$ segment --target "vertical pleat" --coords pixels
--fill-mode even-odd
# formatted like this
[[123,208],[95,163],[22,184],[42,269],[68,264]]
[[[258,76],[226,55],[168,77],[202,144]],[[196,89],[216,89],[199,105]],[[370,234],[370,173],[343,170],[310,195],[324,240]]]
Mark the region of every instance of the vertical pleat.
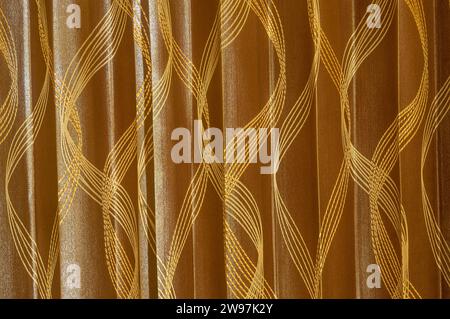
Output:
[[137,192],[138,202],[137,211],[138,213],[140,281],[140,286],[141,298],[153,298],[157,297],[157,266],[156,249],[155,226],[155,204],[154,173],[153,125],[152,98],[152,76],[151,43],[149,6],[147,4],[134,1],[133,6],[134,19],[133,22],[133,31],[137,39],[142,39],[135,42],[134,47],[135,53],[136,91],[136,139],[136,152],[137,158],[136,169],[138,189]]
[[[381,27],[387,29],[385,34],[381,41],[357,70],[352,85],[352,99],[351,103],[352,121],[352,138],[355,148],[367,159],[382,167],[375,150],[382,149],[381,141],[387,141],[396,146],[398,130],[393,129],[393,139],[387,139],[385,133],[395,121],[397,114],[398,93],[397,86],[397,47],[398,43],[397,32],[397,16],[395,7],[384,10],[381,16]],[[383,279],[384,267],[387,264],[382,254],[378,253],[379,248],[374,244],[376,229],[385,228],[389,234],[395,248],[397,258],[401,258],[398,239],[392,225],[386,216],[390,214],[400,215],[400,198],[388,198],[392,201],[389,211],[385,211],[387,201],[385,197],[379,195],[381,191],[377,189],[374,179],[364,177],[362,172],[358,172],[358,178],[354,185],[355,266],[356,282],[356,297],[361,298],[389,298],[385,283],[381,285],[381,289],[369,288],[367,284],[367,278],[372,274],[373,270],[369,265],[379,265]],[[361,22],[365,38],[371,38],[373,43],[376,29],[371,29],[366,25],[370,19],[368,9],[372,1],[354,1],[354,26],[355,32]],[[399,184],[399,177],[398,166],[394,164],[390,171],[386,172],[389,176],[393,186],[398,190]],[[376,214],[381,214],[382,223],[377,227]]]
[[[413,222],[419,220],[423,221],[425,201],[420,185],[420,178],[416,172],[421,172],[421,153],[423,148],[421,136],[423,132],[421,128],[426,119],[427,106],[432,100],[437,92],[433,81],[434,75],[433,46],[434,40],[433,1],[421,2],[413,1],[409,3],[399,3],[399,51],[398,55],[399,75],[398,85],[399,89],[399,113],[407,113],[404,120],[399,124],[400,135],[399,137],[400,153],[399,157],[402,205],[406,213],[408,232],[408,263],[414,262],[409,267],[409,278],[415,289],[425,298],[439,297],[439,276],[430,246],[426,223]],[[424,172],[424,182],[426,186],[429,200],[435,214],[437,211],[436,182],[434,150],[435,145],[432,145]],[[424,14],[429,19],[423,20],[420,14]],[[401,138],[406,139],[408,144],[402,143]],[[409,196],[412,194],[422,194],[422,196]]]
[[[57,133],[58,153],[59,206],[59,213],[67,216],[61,224],[60,266],[62,274],[70,275],[70,265],[78,265],[80,270],[80,285],[84,289],[75,289],[67,284],[67,277],[63,277],[61,289],[63,297],[103,298],[116,296],[108,268],[105,251],[105,230],[101,204],[102,200],[102,177],[103,167],[112,142],[117,134],[114,108],[115,102],[113,69],[111,63],[103,63],[104,68],[98,72],[92,72],[93,67],[85,57],[86,47],[81,46],[88,41],[104,48],[112,44],[108,32],[97,28],[91,37],[89,30],[93,30],[112,6],[106,3],[101,7],[87,0],[80,3],[82,17],[81,29],[71,29],[66,27],[65,22],[60,20],[69,2],[53,1],[53,21],[59,21],[55,29],[53,46],[56,83],[65,83],[56,87],[55,95],[70,96],[67,100],[57,99],[56,108],[58,127]],[[91,73],[93,85],[82,86],[80,79],[82,71],[87,69]],[[96,166],[96,181],[93,186],[93,177],[82,174],[89,171],[82,165]],[[60,147],[69,143],[72,138],[78,149],[69,154]],[[87,163],[77,158],[77,152],[82,152]],[[125,116],[128,110],[123,109],[121,113],[116,116]],[[108,52],[97,52],[97,56],[106,56]],[[76,109],[75,114],[71,114],[71,108]],[[104,271],[98,272],[100,266]],[[102,19],[103,24],[109,23]]]
[[[235,298],[273,296],[273,292],[267,289],[272,283],[266,283],[266,279],[270,281],[272,277],[271,234],[271,217],[270,176],[260,174],[256,165],[250,165],[245,172],[239,173],[240,164],[227,164],[225,165],[224,232],[225,257],[228,297]],[[239,128],[256,127],[248,124],[268,102],[270,96],[269,87],[269,51],[267,37],[263,25],[246,1],[238,1],[234,3],[230,1],[222,3],[222,15],[229,19],[222,19],[222,35],[226,34],[228,43],[221,42],[228,45],[222,48],[221,58],[223,118],[224,128]],[[229,40],[236,28],[237,37]],[[227,144],[227,151],[232,149],[234,144]],[[239,181],[235,181],[236,176],[240,176]],[[250,206],[256,201],[256,206]]]
[[[348,170],[345,166],[345,161],[343,151],[341,125],[341,104],[339,98],[339,93],[326,69],[322,63],[317,86],[316,116],[318,189],[320,190],[319,202],[320,234],[316,260],[320,260],[321,272],[316,295],[324,298],[351,297],[355,295],[354,247],[355,243],[353,232],[354,228],[354,216],[353,190]],[[349,38],[353,31],[353,10],[352,1],[320,1],[320,15],[321,27],[334,51],[335,59],[341,61]],[[348,100],[353,101],[352,96],[350,91]],[[333,245],[327,249],[327,243]],[[333,56],[330,51],[329,56]]]
[[[286,71],[287,85],[287,93],[282,118],[277,125],[282,127],[281,135],[286,137],[286,156],[282,158],[280,167],[276,175],[275,182],[278,188],[279,199],[277,203],[277,194],[274,195],[272,232],[273,236],[274,266],[274,290],[277,297],[282,298],[290,298],[295,297],[306,298],[311,297],[314,278],[313,274],[319,226],[317,177],[316,146],[316,109],[313,97],[315,86],[310,85],[314,78],[313,62],[314,46],[310,21],[313,13],[308,13],[308,2],[281,1],[277,7],[281,21],[293,21],[283,25],[284,37],[286,48],[286,58],[289,66]],[[274,89],[276,78],[272,78],[270,91]],[[280,72],[277,65],[275,72]]]
[[[450,151],[450,116],[447,114],[438,128],[437,135],[437,157],[438,165],[437,169],[438,175],[437,185],[439,194],[439,215],[440,227],[447,244],[450,239],[449,228],[450,230],[450,198],[448,190],[450,183],[450,167],[449,163]],[[444,1],[436,1],[435,10],[435,34],[436,44],[434,48],[436,61],[435,60],[436,84],[437,90],[441,90],[448,79],[448,75],[450,71],[450,66],[448,58],[446,54],[450,49],[447,39],[450,31],[450,5]],[[450,292],[449,283],[441,273],[440,285],[441,287],[441,298],[450,298]]]
[[[215,175],[211,172],[209,176],[202,205],[192,229],[193,249],[193,261],[194,291],[192,297],[197,298],[226,298],[226,283],[224,259],[224,246],[220,243],[224,243],[224,211],[222,202],[224,189],[224,181],[223,176]],[[193,103],[193,119],[201,119],[211,127],[223,128],[222,95],[222,81],[220,52],[220,1],[206,1],[197,0],[191,2],[192,62],[198,73],[200,94]],[[212,164],[218,169],[221,164]]]
[[[179,77],[188,78],[192,75],[192,70],[181,69],[185,66],[181,54],[191,60],[192,51],[191,28],[191,6],[189,0],[174,5],[166,1],[156,2],[154,7],[161,16],[155,16],[161,35],[151,40],[157,42],[152,48],[159,48],[151,57],[156,63],[155,68],[162,72],[168,62],[171,74],[170,83],[170,90],[158,117],[154,119],[155,181],[155,198],[157,251],[158,257],[161,261],[158,265],[158,281],[159,297],[166,298],[172,297],[185,298],[192,297],[194,292],[193,277],[193,264],[192,217],[195,213],[192,206],[195,199],[191,198],[188,190],[197,168],[189,163],[176,165],[171,158],[171,148],[175,142],[171,140],[171,131],[178,127],[186,128],[193,133],[193,122],[194,118],[192,93],[187,85],[181,81]],[[154,86],[161,77],[154,81]],[[177,190],[171,193],[171,189]]]
[[[32,81],[32,63],[31,52],[32,48],[31,13],[27,2],[23,2],[17,7],[9,7],[2,3],[1,8],[3,17],[2,24],[4,40],[10,48],[2,53],[5,58],[2,62],[9,61],[13,65],[10,69],[2,66],[2,74],[6,75],[2,83],[1,93],[3,99],[15,88],[16,92],[24,92],[24,94],[18,94],[17,100],[11,99],[11,106],[16,122],[12,123],[13,127],[1,145],[2,171],[1,188],[6,191],[1,193],[1,228],[2,232],[1,249],[6,253],[2,254],[1,261],[5,274],[1,290],[2,298],[35,298],[39,296],[36,282],[31,279],[36,278],[37,265],[33,261],[33,252],[29,250],[24,251],[20,254],[16,253],[17,249],[23,247],[26,242],[19,234],[20,231],[29,240],[37,241],[34,193],[35,169],[32,148],[20,157],[15,157],[16,170],[12,170],[9,158],[13,141],[16,146],[21,142],[18,142],[15,133],[19,127],[32,112],[33,108],[34,87]],[[22,260],[27,260],[27,267],[22,267]],[[22,221],[23,229],[18,225],[18,217]],[[9,183],[5,178],[6,174],[11,175]],[[29,138],[29,131],[22,134]],[[8,208],[8,195],[10,203]],[[34,273],[33,277],[27,275]],[[18,42],[18,38],[23,40]],[[17,218],[12,217],[16,214]]]

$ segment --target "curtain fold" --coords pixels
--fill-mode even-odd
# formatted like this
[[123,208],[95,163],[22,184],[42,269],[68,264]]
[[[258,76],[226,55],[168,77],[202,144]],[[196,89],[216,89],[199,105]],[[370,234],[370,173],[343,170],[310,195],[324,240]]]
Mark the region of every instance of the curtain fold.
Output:
[[[0,0],[0,271],[0,298],[450,298],[450,160],[450,44],[450,1],[444,0],[107,0]],[[188,147],[176,150],[184,141]]]

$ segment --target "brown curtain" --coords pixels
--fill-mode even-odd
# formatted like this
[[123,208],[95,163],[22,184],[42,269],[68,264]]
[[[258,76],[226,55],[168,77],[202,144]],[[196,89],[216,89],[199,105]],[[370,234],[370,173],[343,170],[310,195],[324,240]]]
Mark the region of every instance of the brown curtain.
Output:
[[[0,298],[450,298],[450,78],[450,1],[443,0],[0,0]],[[277,170],[261,175],[259,161],[175,163],[171,154],[176,142],[171,135],[176,128],[185,128],[193,134],[199,119],[201,133],[209,128],[279,129]],[[244,152],[251,158],[250,138]],[[223,145],[226,154],[234,144]],[[257,151],[263,144],[259,135]]]

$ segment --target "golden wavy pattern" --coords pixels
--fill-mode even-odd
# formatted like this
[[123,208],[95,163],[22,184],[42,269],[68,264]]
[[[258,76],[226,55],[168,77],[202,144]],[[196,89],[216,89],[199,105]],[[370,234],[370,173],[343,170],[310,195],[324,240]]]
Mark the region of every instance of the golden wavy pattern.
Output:
[[[200,4],[214,11],[214,17],[208,27],[197,35],[194,28],[179,34],[180,23],[188,23],[180,15],[181,7],[188,16],[200,2],[188,1],[182,6],[168,0],[105,0],[103,17],[85,28],[89,30],[65,67],[58,64],[53,51],[54,32],[47,1],[35,0],[30,6],[36,17],[40,49],[45,68],[39,94],[29,115],[21,118],[20,62],[10,17],[0,3],[0,48],[8,73],[1,77],[10,83],[0,108],[0,152],[2,161],[5,216],[9,227],[8,240],[12,240],[16,254],[41,298],[53,298],[56,290],[55,277],[61,250],[60,227],[77,211],[73,204],[79,198],[96,203],[101,211],[105,268],[112,289],[118,298],[138,298],[143,294],[142,251],[148,249],[155,268],[155,295],[161,298],[179,298],[179,276],[186,276],[185,264],[197,223],[207,213],[217,213],[221,224],[224,273],[217,276],[223,279],[227,296],[233,298],[274,298],[290,294],[279,289],[277,269],[267,260],[281,255],[294,271],[290,280],[301,282],[304,297],[322,298],[327,296],[324,277],[342,223],[348,211],[349,194],[355,187],[367,196],[370,245],[373,262],[381,267],[384,290],[391,298],[420,298],[428,293],[415,283],[411,253],[417,240],[410,226],[412,216],[404,204],[405,198],[394,172],[400,161],[400,155],[421,137],[420,181],[423,221],[432,256],[446,284],[450,285],[450,257],[448,233],[439,218],[449,212],[436,213],[435,194],[430,198],[428,183],[430,173],[426,166],[433,140],[450,107],[450,79],[446,73],[443,85],[435,87],[436,57],[431,41],[437,41],[429,22],[429,7],[420,0],[407,0],[400,6],[400,1],[374,0],[382,15],[381,28],[368,28],[366,22],[371,13],[364,11],[354,17],[351,33],[340,50],[336,44],[335,33],[324,25],[321,17],[330,4],[320,0],[308,0],[298,5],[307,19],[310,56],[306,60],[310,65],[302,83],[292,80],[291,64],[296,65],[291,46],[292,34],[287,17],[289,2],[266,0],[223,0]],[[298,141],[314,120],[319,123],[317,99],[322,93],[318,78],[325,78],[330,84],[323,94],[329,96],[335,94],[339,108],[334,119],[339,131],[342,153],[331,158],[337,173],[329,176],[329,191],[316,194],[326,200],[315,213],[291,204],[292,195],[286,189],[286,173],[275,172],[264,185],[270,185],[270,206],[251,180],[254,165],[247,163],[202,163],[172,168],[172,163],[164,164],[165,174],[184,174],[189,166],[189,184],[162,192],[182,194],[173,216],[163,216],[157,209],[157,199],[150,189],[156,185],[156,162],[168,158],[160,153],[161,125],[172,116],[180,120],[185,112],[190,115],[189,121],[201,120],[201,134],[221,117],[223,126],[225,112],[233,113],[224,97],[227,89],[223,84],[220,98],[210,92],[229,74],[238,73],[227,53],[239,54],[251,25],[260,28],[254,33],[267,40],[253,55],[261,60],[268,59],[268,94],[243,90],[245,94],[255,94],[265,100],[262,105],[250,106],[258,112],[236,117],[241,128],[280,128],[278,167],[290,166]],[[423,64],[416,66],[419,81],[411,80],[416,89],[407,105],[397,105],[398,101],[385,101],[399,107],[397,114],[383,130],[370,154],[357,148],[355,140],[355,82],[361,69],[367,64],[397,26],[400,8],[405,9],[415,30],[418,41],[415,45]],[[135,72],[129,72],[136,89],[134,106],[121,105],[125,113],[132,107],[133,119],[115,136],[99,167],[97,160],[88,155],[83,97],[105,68],[110,67],[122,53],[125,39],[133,39]],[[51,101],[54,101],[58,133],[56,146],[59,154],[57,190],[57,206],[49,224],[50,231],[38,239],[27,223],[13,190],[20,181],[19,173],[28,153],[34,152],[39,134],[43,130]],[[298,214],[309,214],[319,221],[314,242]],[[256,156],[262,142],[252,139],[248,146],[248,158]],[[215,212],[205,212],[205,204],[214,197],[222,204]],[[190,103],[176,106],[171,102],[177,94],[188,96]],[[224,146],[224,154],[234,152],[235,141]],[[201,49],[191,40],[205,37]],[[166,235],[160,231],[163,226],[170,230]],[[284,248],[280,253],[271,244]],[[402,89],[402,80],[398,80],[398,90]],[[268,219],[273,233],[268,233]],[[307,148],[304,154],[315,153]]]

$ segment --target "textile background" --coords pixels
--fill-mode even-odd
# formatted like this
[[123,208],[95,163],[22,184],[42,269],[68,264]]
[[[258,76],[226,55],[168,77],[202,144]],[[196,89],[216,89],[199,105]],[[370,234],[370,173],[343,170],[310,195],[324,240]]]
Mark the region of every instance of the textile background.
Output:
[[[450,114],[450,1],[444,0],[4,0],[0,4],[0,298],[450,298]],[[203,128],[279,128],[279,164],[274,174],[261,174],[258,163],[175,163],[171,157],[173,129],[183,126],[193,133],[195,120],[200,120]],[[368,287],[369,265],[379,265],[381,288]],[[80,26],[76,26],[76,11],[71,4],[78,5]]]

